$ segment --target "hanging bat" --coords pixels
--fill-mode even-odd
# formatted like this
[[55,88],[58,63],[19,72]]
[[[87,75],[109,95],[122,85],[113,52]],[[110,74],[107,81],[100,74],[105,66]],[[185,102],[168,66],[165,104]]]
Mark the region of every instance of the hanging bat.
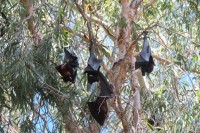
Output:
[[75,79],[77,75],[77,68],[79,65],[77,56],[73,53],[71,53],[64,48],[65,56],[65,63],[61,65],[57,66],[56,67],[57,71],[61,74],[63,81],[66,82],[71,81],[69,82],[75,83]]
[[105,97],[97,97],[96,101],[93,102],[89,102],[87,103],[92,116],[93,116],[94,119],[102,126],[104,123],[107,117],[108,113],[108,109],[107,102],[106,103],[107,98]]
[[88,81],[89,84],[92,84],[94,82],[98,82],[98,74],[101,64],[101,60],[97,59],[95,55],[94,56],[94,51],[92,46],[90,49],[90,56],[88,62],[88,66],[86,68],[84,73],[87,73]]
[[137,69],[141,67],[142,75],[145,76],[145,72],[149,73],[148,74],[152,72],[155,64],[153,60],[153,58],[151,54],[151,49],[148,43],[147,36],[146,38],[147,33],[145,30],[144,35],[144,41],[142,51],[140,53],[140,57],[136,60],[135,65],[135,69]]
[[97,100],[93,102],[88,102],[89,109],[91,113],[94,118],[101,126],[103,125],[106,118],[107,118],[108,110],[107,104],[106,100],[113,97],[114,95],[114,93],[113,93],[111,85],[109,84],[105,76],[100,72],[99,71],[98,76],[100,87],[100,94],[98,98],[97,96]]
[[100,71],[98,75],[100,86],[100,97],[112,98],[114,95],[114,93],[113,93],[111,85],[109,84],[105,76],[104,76]]
[[155,114],[154,114],[152,115],[151,116],[147,121],[149,125],[150,126],[152,126],[149,128],[153,129],[153,127],[156,127],[158,128],[155,128],[159,131],[162,129],[158,127],[157,126],[161,125],[160,124],[156,118]]
[[152,126],[156,125],[155,124],[155,115],[151,115],[151,117],[146,121]]

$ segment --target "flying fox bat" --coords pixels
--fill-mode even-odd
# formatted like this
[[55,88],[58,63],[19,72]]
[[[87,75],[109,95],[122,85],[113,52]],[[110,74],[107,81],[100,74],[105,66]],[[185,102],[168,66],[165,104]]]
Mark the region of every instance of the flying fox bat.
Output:
[[113,93],[111,85],[109,84],[105,76],[100,72],[98,74],[98,78],[100,86],[100,94],[97,98],[96,101],[92,102],[88,102],[89,109],[91,113],[94,118],[101,126],[103,125],[106,118],[107,118],[108,110],[107,104],[106,100],[113,97],[114,95],[114,93]]
[[153,127],[157,127],[156,129],[159,131],[162,129],[158,127],[160,124],[161,123],[157,120],[159,119],[156,119],[156,115],[154,114],[152,115],[151,116],[147,121],[151,129],[153,129]]
[[94,51],[92,46],[90,49],[90,56],[88,62],[88,66],[86,68],[84,73],[87,73],[88,81],[89,84],[92,84],[94,82],[98,82],[98,75],[101,64],[101,60],[97,59],[95,55],[94,56]]
[[61,74],[63,81],[66,82],[71,81],[69,82],[75,83],[75,79],[77,75],[77,68],[79,65],[77,56],[73,53],[71,53],[67,50],[65,49],[67,48],[64,48],[65,56],[65,63],[61,65],[57,66],[56,67],[57,71]]
[[96,101],[92,102],[89,102],[87,103],[91,114],[96,121],[102,126],[104,123],[107,117],[108,113],[108,109],[107,102],[106,103],[107,98],[105,97],[97,97]]
[[114,96],[114,93],[113,93],[111,85],[109,84],[105,76],[100,72],[99,71],[98,77],[100,85],[100,97],[104,97],[111,98]]
[[140,57],[136,60],[135,65],[135,69],[137,69],[141,67],[142,75],[145,76],[145,72],[149,73],[148,74],[152,72],[155,64],[153,60],[152,54],[151,53],[151,49],[148,43],[147,36],[146,38],[147,32],[144,32],[144,41],[142,51],[140,53]]

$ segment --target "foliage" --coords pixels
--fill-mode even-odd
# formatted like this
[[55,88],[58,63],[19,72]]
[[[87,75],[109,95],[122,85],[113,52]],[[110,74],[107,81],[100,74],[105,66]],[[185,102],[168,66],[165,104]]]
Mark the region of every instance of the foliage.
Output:
[[[5,118],[0,122],[2,130],[15,130],[21,132],[62,132],[65,128],[64,123],[75,122],[85,133],[90,124],[94,121],[91,117],[87,107],[87,101],[92,99],[96,96],[96,92],[90,89],[91,86],[87,85],[86,77],[83,73],[87,63],[89,42],[86,41],[89,37],[87,26],[82,16],[76,7],[73,0],[49,1],[40,1],[36,0],[33,2],[34,8],[33,16],[35,24],[35,30],[39,32],[43,40],[37,46],[33,40],[33,37],[26,22],[31,16],[27,15],[25,7],[19,2],[12,0],[1,0],[0,11],[4,13],[8,20],[9,26],[7,27],[2,16],[0,16],[0,29],[4,28],[5,34],[0,37],[0,101],[1,119]],[[199,123],[200,116],[199,112],[200,108],[199,104],[200,100],[199,86],[200,60],[199,56],[200,52],[200,9],[198,0],[181,0],[175,1],[169,0],[165,1],[161,0],[156,2],[151,6],[143,10],[140,20],[131,23],[139,36],[142,30],[155,24],[158,24],[149,30],[149,42],[152,48],[153,54],[160,58],[155,59],[156,65],[154,70],[150,77],[145,79],[147,85],[148,91],[141,95],[142,114],[141,119],[143,127],[143,132],[148,132],[152,129],[147,126],[147,119],[153,114],[157,114],[162,130],[169,132],[200,132]],[[117,27],[126,27],[126,24],[121,14],[121,7],[119,1],[101,0],[86,0],[84,7],[85,11],[91,18],[94,34],[97,41],[96,52],[99,58],[102,58],[108,68],[112,67],[113,61],[117,59],[115,40],[109,35],[117,32]],[[64,83],[54,68],[63,62],[63,47],[67,47],[78,55],[80,66],[78,70],[78,76],[75,84],[68,83]],[[120,132],[123,128],[121,122],[114,109],[110,107],[110,114],[106,123],[102,128],[101,132]],[[120,97],[123,104],[123,108],[132,108],[129,99],[133,93],[130,87],[130,83],[127,79],[123,86],[123,91]],[[143,41],[140,38],[139,43],[140,49]],[[146,5],[144,0],[141,7]],[[67,119],[63,114],[67,114]],[[110,34],[106,31],[109,30]],[[131,117],[133,116],[130,111]]]

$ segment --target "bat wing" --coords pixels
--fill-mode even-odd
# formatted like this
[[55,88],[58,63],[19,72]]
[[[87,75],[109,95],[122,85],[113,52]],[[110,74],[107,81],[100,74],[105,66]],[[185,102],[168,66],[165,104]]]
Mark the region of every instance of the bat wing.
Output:
[[151,53],[151,49],[148,42],[146,35],[147,35],[147,32],[144,32],[144,41],[142,51],[140,53],[140,57],[136,60],[135,65],[135,69],[137,69],[141,67],[142,75],[145,76],[145,72],[150,73],[153,71],[153,68],[155,64],[154,63]]
[[62,66],[63,65],[60,65],[55,67],[60,74],[62,73],[62,68],[61,70]]
[[149,61],[150,62],[154,65],[155,65],[152,55],[151,54]]
[[100,97],[104,97],[111,98],[114,96],[114,93],[113,93],[111,85],[109,84],[105,76],[100,72],[99,73],[100,90]]
[[144,60],[148,62],[150,57],[151,51],[147,38],[145,33],[144,40],[143,47],[141,52],[140,55]]
[[148,74],[152,72],[154,68],[155,64],[152,56],[150,56],[150,57],[146,71]]
[[148,62],[141,56],[137,59],[136,60],[135,65],[135,69],[137,69],[143,66],[148,64]]
[[70,64],[74,66],[74,67],[78,67],[79,66],[78,62],[78,58],[77,57],[74,53],[70,53],[66,48],[64,48],[65,58],[65,62],[68,64]]
[[102,126],[104,124],[105,120],[107,117],[108,109],[107,105],[106,100],[107,99],[98,97],[96,101],[92,102],[88,102],[88,106],[91,114],[96,121]]
[[93,48],[91,48],[90,51],[90,56],[88,62],[88,66],[89,64],[94,71],[99,71],[101,63],[101,60],[99,60],[95,57]]

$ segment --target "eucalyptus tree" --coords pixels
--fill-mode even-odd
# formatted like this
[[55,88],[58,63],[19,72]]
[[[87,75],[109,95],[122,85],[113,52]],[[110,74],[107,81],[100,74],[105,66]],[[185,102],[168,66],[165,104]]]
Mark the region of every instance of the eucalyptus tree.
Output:
[[[1,132],[71,132],[75,133],[86,132],[148,132],[152,131],[175,132],[200,132],[199,123],[200,116],[199,112],[200,92],[199,87],[200,61],[199,57],[200,51],[200,4],[198,0],[179,0],[175,1],[171,0],[164,1],[151,0],[147,1],[137,0],[100,0],[65,0],[55,1],[37,0],[33,1],[29,0],[1,0],[0,11],[0,87]],[[97,84],[91,86],[87,82],[87,78],[84,72],[89,56],[89,47],[92,39],[94,43],[95,55],[102,59],[101,70],[107,77],[113,89],[115,95],[112,99],[108,100],[109,114],[103,126],[99,126],[92,117],[87,106],[87,102],[95,99],[98,93]],[[55,67],[63,62],[64,58],[63,47],[77,54],[79,63],[78,74],[75,83],[64,83]],[[148,38],[155,64],[154,71],[149,75],[143,77],[139,69],[135,71],[135,63],[143,44],[143,32],[148,30]],[[151,125],[150,119],[156,124]]]

